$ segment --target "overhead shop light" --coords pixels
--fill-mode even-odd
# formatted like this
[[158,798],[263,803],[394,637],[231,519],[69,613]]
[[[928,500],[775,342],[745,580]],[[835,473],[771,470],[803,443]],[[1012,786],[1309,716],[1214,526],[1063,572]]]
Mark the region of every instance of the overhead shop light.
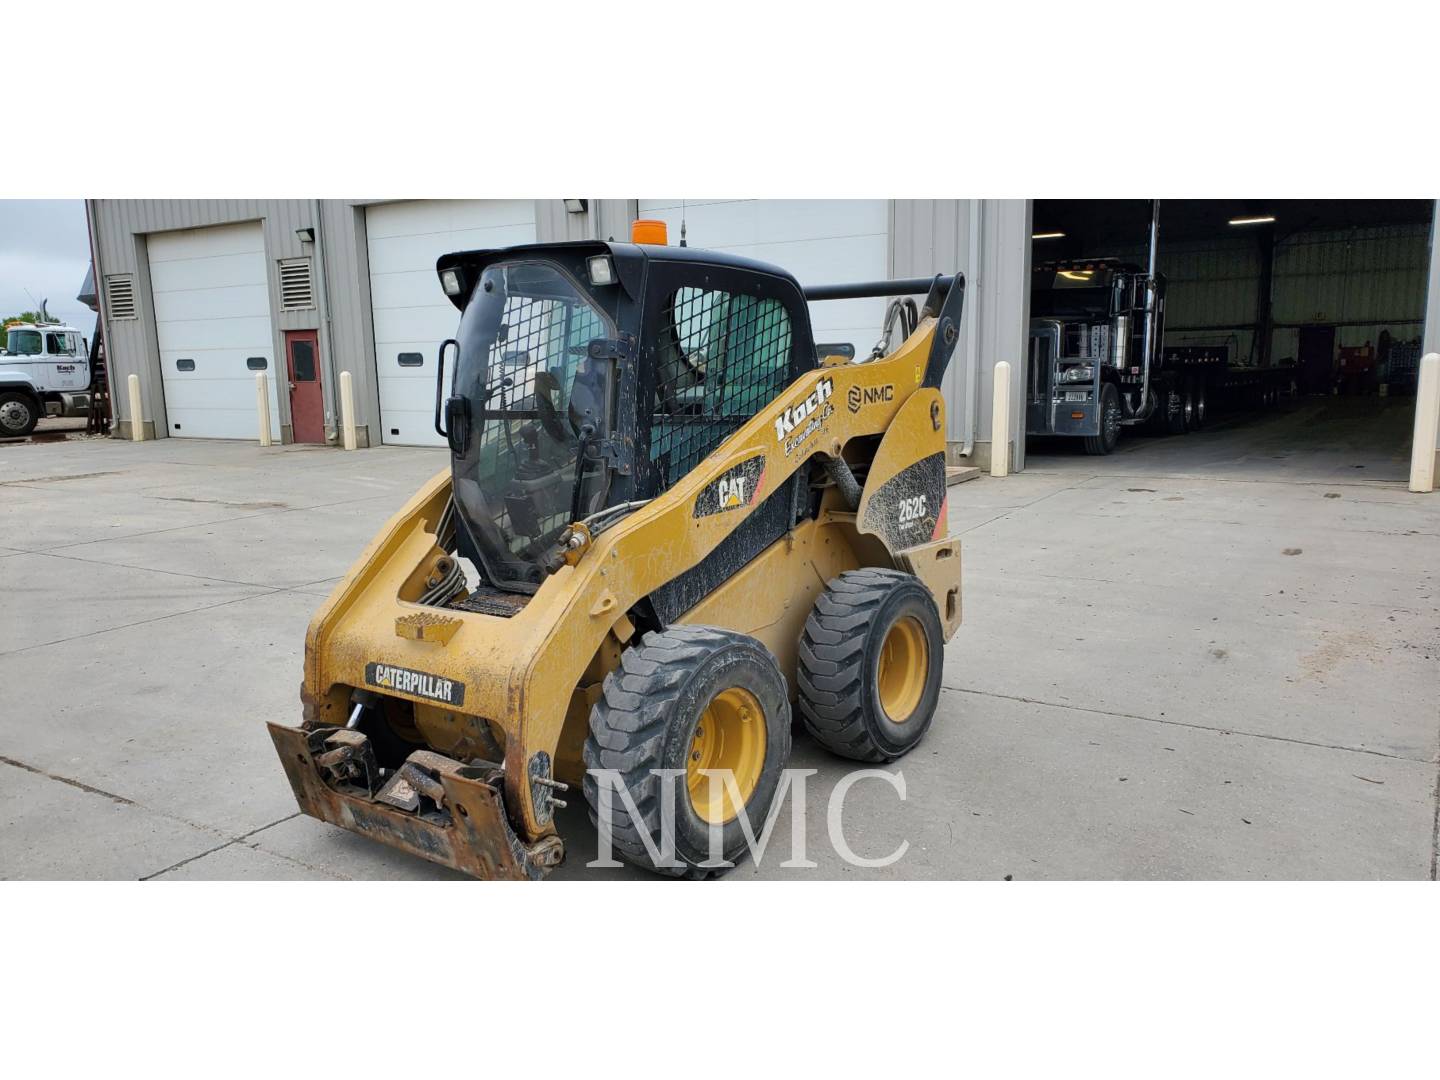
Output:
[[1270,224],[1276,222],[1276,217],[1272,215],[1248,215],[1229,219],[1228,224],[1231,226],[1245,226],[1266,224]]
[[1032,240],[1048,240],[1064,238],[1067,234],[1059,230],[1054,232],[1032,233]]

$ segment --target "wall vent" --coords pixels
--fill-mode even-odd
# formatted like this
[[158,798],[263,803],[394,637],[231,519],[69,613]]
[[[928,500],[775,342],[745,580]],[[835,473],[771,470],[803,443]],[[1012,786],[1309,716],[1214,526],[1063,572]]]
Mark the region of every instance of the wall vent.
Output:
[[110,317],[114,319],[136,319],[137,315],[134,294],[133,275],[128,274],[106,276],[105,281],[106,295]]
[[281,299],[281,310],[292,311],[311,309],[315,307],[313,293],[310,257],[279,260]]

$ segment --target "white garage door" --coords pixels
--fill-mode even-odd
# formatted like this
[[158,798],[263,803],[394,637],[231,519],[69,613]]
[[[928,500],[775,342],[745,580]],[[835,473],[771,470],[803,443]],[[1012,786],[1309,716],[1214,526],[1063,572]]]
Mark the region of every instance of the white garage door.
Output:
[[149,235],[147,244],[167,418],[170,436],[255,439],[259,433],[255,391],[256,370],[268,371],[272,430],[278,438],[280,422],[264,241],[258,222]]
[[[790,200],[686,201],[683,206],[687,245],[733,253],[777,265],[793,274],[803,286],[888,278],[888,204],[886,200]],[[880,335],[886,304],[885,298],[822,302],[811,305],[812,328],[816,343],[851,343],[859,356],[866,356]],[[682,208],[680,200],[640,200],[640,217],[665,220],[670,244],[679,243]]]
[[474,200],[470,201],[422,201],[381,204],[367,208],[366,217],[372,309],[383,443],[410,445],[441,445],[433,425],[437,353],[440,342],[456,335],[460,315],[442,291],[434,267],[439,256],[454,251],[491,248],[534,242],[536,234],[533,200]]

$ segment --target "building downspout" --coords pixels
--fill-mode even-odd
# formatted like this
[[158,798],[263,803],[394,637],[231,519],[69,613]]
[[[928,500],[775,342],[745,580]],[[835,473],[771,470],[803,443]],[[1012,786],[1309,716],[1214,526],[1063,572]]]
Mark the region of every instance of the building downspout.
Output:
[[[98,221],[96,217],[95,200],[84,200],[98,313],[98,327],[104,352],[107,387],[107,408],[111,433],[118,432],[118,423],[115,415],[114,392],[113,341],[105,292],[103,271],[101,266],[98,239]],[[95,374],[92,368],[90,374],[93,391]]]
[[979,373],[980,305],[978,301],[978,291],[980,284],[979,264],[981,245],[982,200],[970,199],[969,204],[969,227],[966,281],[972,295],[967,298],[970,315],[965,354],[967,369],[966,412],[963,444],[958,456],[967,458],[973,455],[979,421]]
[[331,420],[337,444],[341,438],[341,411],[338,363],[333,350],[333,339],[328,292],[328,270],[326,262],[326,235],[321,210],[321,199],[311,199],[312,219],[314,223],[316,262],[319,278],[318,284],[321,348],[328,380],[330,402],[327,420]]

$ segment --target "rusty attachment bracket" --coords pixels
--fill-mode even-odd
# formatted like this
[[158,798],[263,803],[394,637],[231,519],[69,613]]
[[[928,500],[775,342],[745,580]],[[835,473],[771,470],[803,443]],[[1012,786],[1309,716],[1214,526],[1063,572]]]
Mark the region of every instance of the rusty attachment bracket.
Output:
[[[538,879],[564,859],[564,844],[557,835],[546,836],[529,845],[518,836],[508,818],[503,796],[503,770],[491,764],[468,765],[429,751],[415,750],[378,792],[355,784],[355,773],[379,777],[365,734],[328,727],[312,731],[270,723],[268,727],[301,810],[309,815],[475,877],[486,879]],[[346,779],[338,780],[332,770],[339,769]],[[365,773],[367,760],[373,771]]]
[[319,749],[314,761],[330,783],[342,786],[355,785],[374,795],[380,780],[380,771],[367,736],[355,729],[326,729],[311,733],[312,750]]

